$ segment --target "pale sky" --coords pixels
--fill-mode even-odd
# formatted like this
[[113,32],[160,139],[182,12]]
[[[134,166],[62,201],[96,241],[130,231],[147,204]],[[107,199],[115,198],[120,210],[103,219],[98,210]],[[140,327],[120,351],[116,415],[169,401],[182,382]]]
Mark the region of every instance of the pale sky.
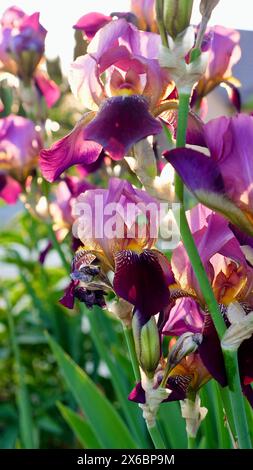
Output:
[[[18,6],[28,13],[32,13],[36,11],[41,11],[41,22],[48,31],[46,46],[46,50],[47,56],[52,58],[60,54],[63,68],[66,72],[72,59],[74,42],[72,25],[83,15],[90,11],[98,11],[107,14],[113,11],[127,11],[129,8],[129,0],[31,0],[0,0],[0,16],[5,9],[13,5]],[[220,2],[214,10],[210,25],[219,24],[227,27],[231,27],[240,29],[253,30],[253,0],[220,0]],[[196,24],[199,22],[200,16],[198,8],[200,0],[194,0],[194,10],[192,19],[192,23]]]

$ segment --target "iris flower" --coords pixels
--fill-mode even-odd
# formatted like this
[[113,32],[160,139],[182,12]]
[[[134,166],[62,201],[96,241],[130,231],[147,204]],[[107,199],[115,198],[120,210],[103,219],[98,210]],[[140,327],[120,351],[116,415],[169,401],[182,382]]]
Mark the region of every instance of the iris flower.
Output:
[[8,117],[0,119],[0,196],[8,203],[15,203],[25,184],[27,177],[37,165],[38,161],[39,152],[42,147],[42,142],[41,137],[33,122],[23,117],[14,115],[9,115]]

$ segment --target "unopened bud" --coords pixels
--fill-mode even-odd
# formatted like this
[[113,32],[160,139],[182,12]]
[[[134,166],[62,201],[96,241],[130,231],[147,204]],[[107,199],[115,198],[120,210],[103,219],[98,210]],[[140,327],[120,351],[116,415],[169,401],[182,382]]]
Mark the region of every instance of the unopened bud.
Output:
[[201,0],[200,7],[200,11],[201,15],[208,18],[208,20],[211,16],[213,9],[216,7],[220,0]]
[[168,365],[171,371],[184,357],[196,351],[196,350],[202,341],[202,334],[198,333],[194,333],[186,332],[180,336],[174,345],[171,349],[168,356]]
[[160,341],[158,329],[155,319],[153,316],[145,323],[143,325],[143,320],[142,315],[140,311],[136,310],[133,317],[132,324],[133,333],[135,345],[136,352],[139,363],[142,369],[147,375],[147,376],[152,377],[158,365],[160,358]]
[[170,36],[175,39],[177,35],[183,31],[189,26],[191,18],[193,4],[193,0],[164,0],[163,12],[165,28]]
[[201,44],[207,27],[208,22],[210,19],[213,10],[219,2],[219,0],[201,0],[200,7],[200,12],[202,16],[202,19],[200,24],[195,47],[196,49],[201,48]]

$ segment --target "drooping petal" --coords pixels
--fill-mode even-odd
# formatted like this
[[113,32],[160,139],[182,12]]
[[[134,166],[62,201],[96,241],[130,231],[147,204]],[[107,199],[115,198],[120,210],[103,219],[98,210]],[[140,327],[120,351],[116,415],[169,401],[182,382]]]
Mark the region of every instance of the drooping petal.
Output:
[[53,144],[51,148],[42,150],[40,154],[40,165],[43,176],[49,181],[52,182],[56,180],[66,169],[76,164],[90,164],[96,161],[98,158],[102,149],[101,145],[93,141],[89,140],[88,141],[83,138],[83,129],[86,123],[90,118],[90,115],[88,112],[78,123],[70,134]]
[[253,225],[250,221],[249,216],[244,212],[231,200],[227,194],[223,176],[218,165],[213,158],[210,158],[200,152],[186,148],[172,150],[165,153],[165,157],[173,166],[183,180],[188,188],[200,202],[214,210],[220,212],[231,221],[246,231],[249,235],[253,235]]
[[83,133],[84,139],[88,140],[92,140],[101,144],[106,152],[115,160],[119,160],[123,158],[132,145],[144,138],[150,135],[155,135],[160,133],[162,129],[161,124],[149,113],[147,103],[143,98],[137,95],[130,96],[120,96],[111,98],[104,102],[97,116],[88,124]]
[[142,386],[140,381],[139,383],[137,383],[133,390],[130,393],[128,397],[129,400],[137,403],[144,404],[145,404],[146,400],[144,388],[143,390]]
[[223,386],[227,386],[227,381],[224,360],[219,339],[212,320],[210,315],[206,315],[204,322],[203,332],[203,339],[201,344],[199,345],[198,350],[200,356],[203,363],[211,375]]
[[79,281],[72,280],[65,290],[63,297],[58,301],[64,306],[70,309],[73,309],[75,300],[75,290],[77,286],[79,283]]
[[56,83],[48,77],[45,73],[40,72],[35,74],[35,82],[42,96],[43,95],[44,96],[47,106],[50,108],[57,102],[60,97],[60,90]]
[[142,314],[146,321],[153,315],[157,313],[165,307],[168,303],[170,294],[169,291],[168,273],[170,266],[164,255],[157,251],[153,250],[144,250],[141,254],[128,250],[116,253],[115,260],[116,267],[114,281],[114,287],[115,291],[119,296],[133,304]]
[[80,30],[84,33],[88,40],[90,40],[94,37],[98,30],[104,26],[108,23],[112,21],[112,17],[104,15],[104,14],[96,12],[91,12],[81,17],[73,27],[75,29]]

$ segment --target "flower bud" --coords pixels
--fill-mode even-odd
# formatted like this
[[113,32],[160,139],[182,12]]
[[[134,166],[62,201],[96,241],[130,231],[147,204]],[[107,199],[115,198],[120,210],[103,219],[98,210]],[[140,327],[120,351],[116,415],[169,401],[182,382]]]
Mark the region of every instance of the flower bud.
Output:
[[186,29],[189,26],[191,17],[193,4],[193,0],[164,0],[163,10],[164,24],[167,31],[170,36],[175,40],[176,36]]
[[170,370],[174,368],[184,357],[196,351],[196,350],[201,343],[202,339],[202,334],[198,333],[194,333],[186,332],[180,336],[174,345],[171,349],[169,353],[168,359],[168,363]]
[[200,7],[199,7],[201,15],[204,17],[210,18],[213,10],[216,7],[220,0],[201,0]]
[[136,310],[133,317],[132,324],[133,333],[137,357],[140,365],[142,369],[146,374],[147,376],[152,377],[158,365],[160,358],[160,341],[159,334],[156,322],[154,317],[152,316],[147,322],[143,324],[143,320],[142,315],[140,311]]

